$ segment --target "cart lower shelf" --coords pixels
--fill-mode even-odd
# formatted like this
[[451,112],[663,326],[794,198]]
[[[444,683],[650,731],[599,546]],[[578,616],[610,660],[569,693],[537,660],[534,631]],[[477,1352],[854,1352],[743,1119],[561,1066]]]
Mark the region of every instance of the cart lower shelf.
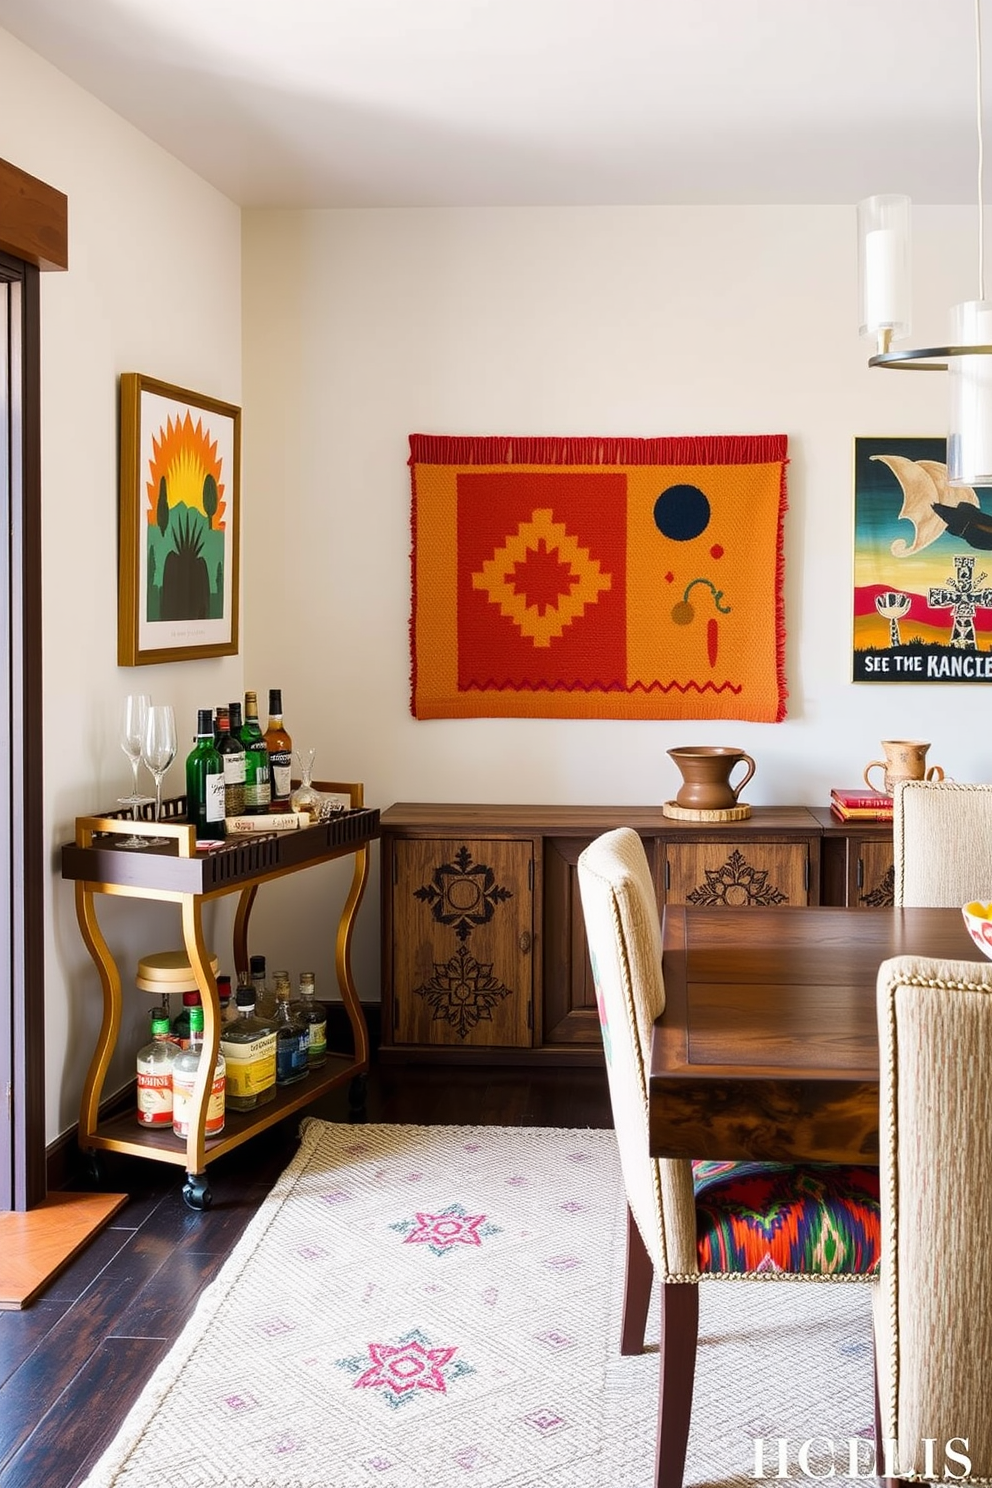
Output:
[[[208,1164],[270,1127],[308,1106],[321,1095],[351,1081],[350,1104],[354,1113],[364,1105],[365,1064],[357,1063],[349,1056],[328,1054],[327,1064],[309,1073],[305,1079],[290,1086],[278,1087],[274,1099],[248,1112],[226,1110],[224,1131],[216,1137],[207,1139],[204,1162]],[[93,1132],[79,1134],[80,1147],[92,1153],[108,1151],[157,1160],[185,1168],[187,1163],[187,1143],[169,1130],[140,1127],[133,1112],[128,1111],[100,1121]]]

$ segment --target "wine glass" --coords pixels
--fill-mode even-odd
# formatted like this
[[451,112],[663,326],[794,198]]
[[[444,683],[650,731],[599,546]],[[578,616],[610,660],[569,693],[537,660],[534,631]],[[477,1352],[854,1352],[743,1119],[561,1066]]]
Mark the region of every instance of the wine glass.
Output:
[[[156,793],[155,821],[161,820],[162,781],[177,752],[177,737],[174,713],[171,705],[151,705],[148,710],[142,744],[141,759],[154,777]],[[167,842],[168,838],[151,838],[148,845],[161,845]]]
[[[139,794],[137,788],[137,774],[142,752],[142,746],[150,700],[149,694],[131,694],[126,697],[121,708],[119,735],[120,746],[130,762],[132,771],[132,790],[130,796],[118,798],[119,804],[132,806],[132,820],[138,820],[138,807],[146,803],[150,798]],[[119,844],[128,848],[144,848],[148,843],[148,838],[133,834]]]

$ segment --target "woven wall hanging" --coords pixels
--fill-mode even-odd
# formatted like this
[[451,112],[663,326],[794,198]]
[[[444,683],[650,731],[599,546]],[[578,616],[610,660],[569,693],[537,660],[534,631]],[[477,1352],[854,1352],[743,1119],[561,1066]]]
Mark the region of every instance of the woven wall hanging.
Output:
[[468,437],[415,434],[410,437],[412,484],[412,711],[417,718],[543,717],[781,721],[785,712],[782,538],[786,496],[787,439],[784,435],[639,439]]

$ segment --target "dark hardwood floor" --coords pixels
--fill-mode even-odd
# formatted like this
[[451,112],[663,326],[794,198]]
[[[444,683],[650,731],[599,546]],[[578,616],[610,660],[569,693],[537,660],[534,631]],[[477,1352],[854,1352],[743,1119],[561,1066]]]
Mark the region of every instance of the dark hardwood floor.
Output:
[[[204,1286],[216,1275],[253,1212],[295,1151],[298,1122],[294,1117],[209,1166],[212,1209],[198,1214],[181,1200],[182,1170],[162,1164],[107,1155],[107,1188],[130,1194],[128,1204],[31,1306],[19,1312],[0,1312],[0,1485],[4,1488],[76,1488],[111,1439],[148,1376],[180,1332]],[[612,1124],[605,1073],[597,1069],[461,1069],[442,1066],[404,1068],[375,1065],[370,1076],[366,1119],[372,1122],[561,1127],[606,1127]],[[342,1090],[314,1103],[307,1113],[338,1121],[348,1120],[347,1096]]]

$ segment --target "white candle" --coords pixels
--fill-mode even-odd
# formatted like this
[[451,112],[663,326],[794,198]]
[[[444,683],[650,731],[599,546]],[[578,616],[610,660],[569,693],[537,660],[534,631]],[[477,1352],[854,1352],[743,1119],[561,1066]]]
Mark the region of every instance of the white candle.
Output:
[[865,239],[865,325],[869,332],[902,324],[907,318],[904,308],[906,284],[905,268],[899,244],[899,236],[893,229],[875,229],[867,233]]

